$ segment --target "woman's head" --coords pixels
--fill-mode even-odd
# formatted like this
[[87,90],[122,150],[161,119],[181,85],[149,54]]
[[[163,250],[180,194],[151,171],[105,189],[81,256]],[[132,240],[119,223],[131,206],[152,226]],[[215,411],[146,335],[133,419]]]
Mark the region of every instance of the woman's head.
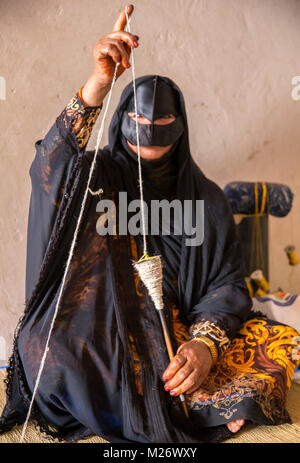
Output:
[[179,97],[178,93],[164,80],[159,76],[152,76],[136,86],[137,118],[135,110],[134,94],[128,99],[124,109],[121,125],[121,130],[123,135],[126,139],[128,145],[136,155],[138,152],[137,143],[136,122],[138,122],[139,141],[141,157],[148,159],[156,159],[162,156],[169,151],[182,134],[184,129],[180,108]]

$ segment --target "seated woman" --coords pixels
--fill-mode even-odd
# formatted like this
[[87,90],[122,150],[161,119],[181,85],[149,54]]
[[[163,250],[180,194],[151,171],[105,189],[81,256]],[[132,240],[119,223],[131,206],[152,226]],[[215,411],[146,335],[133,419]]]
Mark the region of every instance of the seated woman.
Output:
[[[291,421],[284,405],[296,361],[293,357],[294,339],[298,334],[295,330],[251,313],[251,301],[244,281],[239,244],[231,211],[222,190],[202,173],[190,155],[187,121],[183,96],[177,85],[166,77],[148,75],[136,79],[140,150],[144,183],[144,199],[148,207],[148,224],[153,218],[150,201],[179,199],[180,204],[192,204],[191,221],[197,217],[198,200],[204,200],[204,239],[195,243],[185,228],[179,235],[174,229],[175,218],[170,217],[170,233],[165,233],[160,223],[158,234],[147,233],[149,253],[161,255],[163,263],[163,289],[166,319],[175,353],[174,360],[169,361],[158,314],[148,293],[131,264],[142,255],[142,235],[121,231],[118,219],[124,208],[119,192],[126,193],[128,202],[139,199],[137,145],[132,83],[126,86],[111,120],[108,145],[99,151],[94,175],[75,249],[52,332],[49,349],[30,418],[50,435],[65,440],[77,440],[94,433],[112,442],[218,442],[230,437],[248,420],[273,425]],[[95,69],[88,81],[64,109],[44,139],[36,142],[36,155],[30,169],[32,188],[28,227],[26,282],[26,310],[17,330],[7,378],[7,402],[0,419],[0,431],[4,432],[25,420],[62,282],[63,273],[80,210],[94,153],[85,148],[112,81],[115,63],[119,61],[118,78],[128,66],[130,47],[136,46],[139,37],[124,31],[126,18],[123,10],[113,31],[99,40],[94,49]],[[116,205],[113,233],[98,233],[111,218],[105,212],[99,216],[99,200]],[[190,418],[184,417],[179,394],[185,394]],[[126,203],[128,222],[135,217]]]

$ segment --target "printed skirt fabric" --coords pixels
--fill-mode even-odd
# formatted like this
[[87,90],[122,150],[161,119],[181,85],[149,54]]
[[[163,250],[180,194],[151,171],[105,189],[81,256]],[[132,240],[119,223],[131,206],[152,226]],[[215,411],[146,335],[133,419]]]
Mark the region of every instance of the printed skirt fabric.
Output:
[[214,426],[230,422],[239,419],[249,420],[258,424],[277,425],[292,421],[285,407],[286,398],[295,369],[300,364],[300,340],[299,333],[290,327],[266,318],[259,317],[248,320],[239,331],[237,336],[222,353],[214,367],[205,381],[198,390],[191,394],[186,394],[187,405],[194,420],[203,426]]
[[[211,370],[208,376],[199,389],[191,394],[185,394],[190,416],[198,424],[204,427],[219,426],[240,419],[248,420],[258,424],[275,425],[290,423],[291,419],[285,407],[287,394],[290,388],[295,369],[300,365],[300,334],[292,327],[268,318],[261,313],[251,312],[250,318],[243,325],[234,339],[230,341],[224,330],[219,327],[217,323],[204,319],[189,328],[180,321],[178,308],[173,301],[168,301],[171,312],[173,333],[178,347],[196,336],[208,336],[217,343],[220,353],[217,363]],[[139,394],[143,395],[141,380],[140,362],[133,344],[136,386]],[[136,273],[136,289],[140,299],[140,304],[144,304],[142,298],[144,289]],[[133,246],[132,257],[136,260],[136,252]]]

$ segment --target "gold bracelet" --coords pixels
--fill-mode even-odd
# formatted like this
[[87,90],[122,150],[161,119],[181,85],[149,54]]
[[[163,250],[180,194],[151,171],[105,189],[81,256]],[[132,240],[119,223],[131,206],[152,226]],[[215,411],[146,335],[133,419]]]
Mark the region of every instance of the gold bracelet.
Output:
[[190,340],[194,341],[193,340],[202,342],[202,343],[206,344],[209,349],[212,359],[212,366],[213,366],[217,363],[218,357],[218,350],[214,342],[209,338],[202,336],[200,337],[195,337]]

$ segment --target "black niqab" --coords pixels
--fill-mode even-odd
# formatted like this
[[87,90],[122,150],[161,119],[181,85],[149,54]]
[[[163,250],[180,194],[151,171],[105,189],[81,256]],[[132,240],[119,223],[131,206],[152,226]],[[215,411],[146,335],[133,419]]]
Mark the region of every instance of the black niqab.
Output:
[[[181,113],[178,93],[166,82],[158,76],[153,76],[136,87],[136,102],[138,115],[142,116],[152,123],[148,124],[139,124],[139,146],[167,146],[176,143],[182,134],[184,129],[183,120]],[[135,113],[135,107],[134,94],[127,101],[123,113],[120,129],[125,138],[129,140],[133,145],[137,145],[136,121],[131,118],[128,113]],[[160,125],[153,123],[158,119],[166,115],[171,115],[175,116],[175,120],[168,124],[164,125]]]

